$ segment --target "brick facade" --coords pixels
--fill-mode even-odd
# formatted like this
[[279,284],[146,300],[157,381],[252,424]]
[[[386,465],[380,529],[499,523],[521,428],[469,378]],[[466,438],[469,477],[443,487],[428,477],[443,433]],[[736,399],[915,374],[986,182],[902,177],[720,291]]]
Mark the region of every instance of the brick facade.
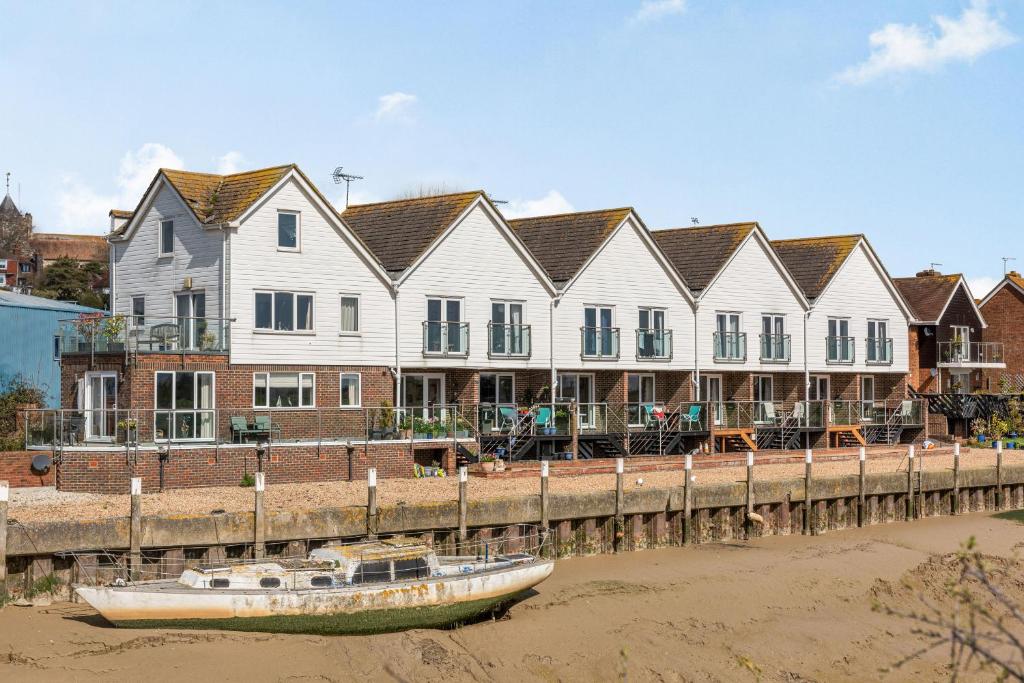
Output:
[[1014,388],[1020,388],[1024,383],[1024,319],[1024,294],[1011,284],[1007,283],[982,307],[982,312],[988,324],[986,335],[989,340],[1002,343],[1005,369],[986,369],[984,373],[986,385],[997,391],[1004,376],[1014,379]]

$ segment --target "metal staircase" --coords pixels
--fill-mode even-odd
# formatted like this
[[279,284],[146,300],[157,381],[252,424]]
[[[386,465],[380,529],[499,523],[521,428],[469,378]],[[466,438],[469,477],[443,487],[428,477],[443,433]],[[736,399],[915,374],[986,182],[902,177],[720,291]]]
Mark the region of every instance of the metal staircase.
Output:
[[755,436],[758,449],[770,449],[789,450],[800,449],[801,441],[801,416],[797,415],[793,410],[785,414],[777,425],[770,427],[757,429]]
[[892,445],[899,443],[904,429],[904,418],[902,409],[897,409],[887,416],[884,424],[876,424],[868,426],[864,428],[864,437],[867,442],[872,444],[881,443]]

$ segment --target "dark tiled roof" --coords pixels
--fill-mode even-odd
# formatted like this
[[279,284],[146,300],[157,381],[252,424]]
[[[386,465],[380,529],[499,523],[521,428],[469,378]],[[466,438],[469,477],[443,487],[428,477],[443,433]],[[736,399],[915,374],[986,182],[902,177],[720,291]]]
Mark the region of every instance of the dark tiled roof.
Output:
[[108,244],[103,236],[85,235],[41,233],[34,233],[29,239],[30,250],[44,261],[51,261],[60,258],[69,258],[82,262],[95,262],[106,263],[108,259]]
[[483,195],[482,190],[461,193],[349,206],[341,215],[343,220],[356,234],[381,263],[385,270],[395,274],[405,270],[479,197]]
[[[227,222],[237,218],[290,171],[296,168],[293,164],[227,175],[200,173],[161,168],[160,172],[182,197],[201,223],[210,224]],[[123,233],[127,226],[127,222],[113,231],[115,235]]]
[[953,293],[961,278],[960,274],[945,275],[937,273],[903,278],[894,278],[894,282],[905,300],[911,308],[917,320],[931,322],[937,321],[943,309]]
[[629,207],[612,209],[543,216],[511,220],[509,224],[555,283],[561,284],[571,280],[591,256],[632,211]]
[[0,201],[0,214],[14,215],[19,217],[22,215],[18,209],[10,195],[6,194],[2,201]]
[[845,235],[781,240],[774,240],[771,244],[806,296],[813,299],[819,296],[862,238],[862,235]]
[[659,246],[687,284],[696,291],[706,288],[710,282],[747,236],[757,228],[757,222],[746,222],[730,224],[655,230],[651,233]]
[[133,211],[129,210],[111,209],[108,216],[121,219],[130,220],[133,215]]

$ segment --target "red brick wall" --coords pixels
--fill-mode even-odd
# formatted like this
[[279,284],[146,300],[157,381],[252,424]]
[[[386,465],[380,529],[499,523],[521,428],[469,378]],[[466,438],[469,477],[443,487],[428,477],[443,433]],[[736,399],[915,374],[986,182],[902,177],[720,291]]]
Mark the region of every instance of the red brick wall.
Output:
[[1024,376],[1024,295],[1011,285],[1006,285],[989,300],[982,308],[982,312],[989,326],[986,332],[986,340],[1002,343],[1006,369],[991,369],[985,371],[986,384],[994,391],[998,391],[1000,381],[1003,375],[1016,376]]
[[39,451],[5,451],[0,453],[0,481],[6,480],[11,487],[29,487],[50,486],[54,484],[54,469],[52,465],[46,473],[37,473],[32,470],[31,463],[33,457],[40,455]]
[[[377,467],[379,477],[408,478],[413,476],[413,462],[429,465],[435,459],[451,473],[454,469],[454,455],[449,441],[439,441],[435,444],[417,442],[412,452],[408,443],[373,443],[368,446],[322,445],[318,451],[315,445],[272,445],[269,455],[263,457],[263,470],[269,483],[314,482],[365,479],[368,467]],[[57,470],[56,484],[60,490],[99,493],[128,493],[131,477],[142,477],[144,492],[159,491],[159,454],[151,450],[139,451],[137,460],[118,450],[100,452],[67,450]],[[257,472],[256,446],[214,448],[209,446],[172,450],[164,468],[165,488],[184,488],[239,485],[244,475]]]

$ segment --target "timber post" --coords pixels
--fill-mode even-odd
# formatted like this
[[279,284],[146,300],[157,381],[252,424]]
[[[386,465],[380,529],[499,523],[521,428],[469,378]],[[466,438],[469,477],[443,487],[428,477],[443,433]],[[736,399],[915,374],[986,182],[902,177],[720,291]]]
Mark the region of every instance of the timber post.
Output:
[[375,540],[377,536],[378,525],[377,496],[377,473],[376,468],[368,468],[367,473],[367,506],[366,529],[367,538],[371,540]]
[[9,485],[8,481],[0,481],[0,597],[4,597],[6,593],[7,565],[6,561],[7,541],[7,525],[9,498]]
[[624,488],[623,484],[624,472],[624,459],[620,457],[615,459],[616,475],[615,508],[614,527],[615,525],[614,540],[614,548],[616,552],[619,552],[622,540],[624,539]]
[[130,510],[130,569],[129,576],[132,581],[139,581],[141,574],[141,552],[142,518],[141,496],[142,492],[142,479],[134,476],[130,481],[130,493],[131,497]]
[[857,521],[858,527],[863,527],[866,522],[866,448],[861,446],[858,453],[859,463],[858,505]]
[[813,460],[812,449],[805,449],[805,489],[804,502],[803,531],[804,535],[811,535],[814,530],[812,519],[813,511],[813,502],[811,493],[812,481],[812,462]]
[[255,472],[254,515],[254,555],[255,559],[260,559],[264,558],[266,553],[265,534],[265,515],[264,506],[265,476],[264,472]]
[[571,445],[572,457],[574,461],[579,460],[579,436],[578,409],[576,401],[570,403],[569,409]]
[[745,531],[747,539],[751,537],[754,524],[751,516],[754,512],[754,492],[753,483],[754,455],[752,451],[747,451],[746,479],[746,503],[745,526]]
[[684,498],[683,535],[683,543],[686,544],[692,542],[692,483],[691,479],[692,475],[692,455],[688,453],[685,456],[685,461],[684,472],[685,476],[684,483]]
[[912,443],[908,448],[908,466],[907,489],[906,517],[907,521],[913,520],[915,515],[914,496],[913,474],[915,454],[915,448]]
[[961,513],[959,480],[960,478],[960,443],[956,442],[953,446],[953,491],[951,505],[951,514],[956,515]]
[[458,534],[460,550],[458,554],[464,553],[466,544],[468,537],[467,523],[468,509],[468,469],[465,465],[458,468],[458,517],[459,527]]
[[549,512],[549,462],[546,460],[541,460],[540,483],[541,527],[542,533],[547,533],[550,525]]
[[1004,508],[1005,500],[1003,485],[1002,469],[1003,459],[1003,441],[1001,439],[996,442],[996,494],[995,501],[997,510],[1001,510]]

